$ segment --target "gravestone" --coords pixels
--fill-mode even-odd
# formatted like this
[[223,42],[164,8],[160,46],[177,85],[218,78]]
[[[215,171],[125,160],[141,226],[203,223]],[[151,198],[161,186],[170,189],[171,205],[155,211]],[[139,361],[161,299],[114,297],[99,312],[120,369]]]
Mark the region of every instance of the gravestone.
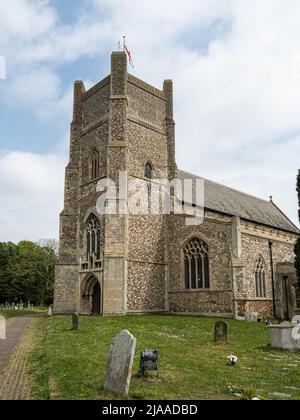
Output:
[[6,338],[6,321],[4,317],[2,316],[0,316],[0,340],[5,340]]
[[76,312],[72,314],[72,330],[77,331],[79,330],[79,316],[77,312]]
[[136,344],[136,340],[130,332],[126,331],[123,331],[113,339],[109,352],[108,362],[106,376],[104,384],[104,389],[108,391],[120,394],[124,396],[128,396],[131,377]]
[[296,324],[296,325],[300,324],[300,315],[297,315],[293,317],[292,324]]
[[248,322],[258,322],[258,320],[260,317],[258,313],[252,312],[246,312],[245,315],[245,320]]
[[218,321],[215,323],[214,334],[214,341],[217,343],[227,343],[228,330],[228,326],[227,322],[223,321]]
[[53,314],[53,308],[51,304],[50,307],[49,306],[47,314],[50,318]]

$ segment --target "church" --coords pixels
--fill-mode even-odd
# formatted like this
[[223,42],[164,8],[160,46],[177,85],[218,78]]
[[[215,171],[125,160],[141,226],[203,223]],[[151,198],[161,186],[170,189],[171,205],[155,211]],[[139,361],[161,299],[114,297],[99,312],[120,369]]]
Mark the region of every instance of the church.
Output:
[[[87,91],[82,81],[75,82],[73,116],[71,127],[69,164],[66,166],[64,208],[60,216],[60,256],[56,267],[54,313],[77,313],[108,316],[113,315],[159,313],[238,317],[244,316],[246,312],[256,312],[265,317],[291,318],[300,306],[293,263],[295,242],[300,231],[277,206],[272,200],[266,201],[203,178],[204,188],[203,219],[201,224],[186,224],[186,214],[179,214],[171,210],[169,214],[121,214],[99,213],[97,203],[99,198],[98,183],[104,179],[111,179],[119,189],[119,172],[126,173],[126,182],[138,180],[148,186],[157,180],[197,180],[197,176],[182,171],[176,166],[175,151],[175,124],[173,116],[173,84],[171,80],[165,80],[161,91],[129,74],[127,70],[127,57],[125,52],[113,52],[111,58],[111,74]],[[126,187],[119,204],[127,204],[129,193]],[[198,203],[188,203],[192,215]]]

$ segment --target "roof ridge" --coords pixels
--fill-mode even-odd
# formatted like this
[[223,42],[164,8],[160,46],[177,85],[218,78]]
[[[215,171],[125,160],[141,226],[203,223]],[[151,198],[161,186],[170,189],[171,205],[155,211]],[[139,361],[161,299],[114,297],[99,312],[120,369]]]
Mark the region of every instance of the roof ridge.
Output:
[[[299,235],[300,230],[275,203],[246,193],[225,185],[199,176],[183,170],[178,169],[178,177],[187,177],[203,179],[206,184],[206,190],[214,193],[207,201],[208,208],[212,210],[226,212],[226,214],[239,214],[242,218],[263,224],[275,227],[279,229],[291,232]],[[218,193],[215,191],[223,191],[223,195],[218,202]]]
[[228,186],[219,182],[213,181],[195,174],[185,171],[179,169],[180,172],[183,172],[192,176],[197,177],[198,177],[204,180],[220,186],[224,187],[240,194],[242,194],[248,197],[251,197],[269,204],[271,204],[271,202],[270,201],[253,195],[245,192]]

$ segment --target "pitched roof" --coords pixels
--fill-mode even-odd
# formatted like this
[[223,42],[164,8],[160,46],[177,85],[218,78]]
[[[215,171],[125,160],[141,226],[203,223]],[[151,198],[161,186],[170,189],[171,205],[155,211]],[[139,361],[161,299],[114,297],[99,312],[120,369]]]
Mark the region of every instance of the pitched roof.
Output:
[[299,230],[289,219],[273,202],[264,200],[233,189],[217,183],[183,171],[178,170],[178,178],[182,180],[185,179],[204,179],[204,204],[205,208],[211,210],[234,216],[239,216],[243,219],[272,227],[297,234],[299,234]]

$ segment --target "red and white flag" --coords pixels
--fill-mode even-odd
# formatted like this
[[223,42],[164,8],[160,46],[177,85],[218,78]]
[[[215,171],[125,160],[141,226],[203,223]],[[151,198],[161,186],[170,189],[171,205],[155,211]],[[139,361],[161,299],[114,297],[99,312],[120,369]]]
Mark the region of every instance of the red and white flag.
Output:
[[129,63],[130,64],[133,69],[134,67],[132,55],[126,44],[125,39],[125,38],[124,36],[123,48],[127,55]]

